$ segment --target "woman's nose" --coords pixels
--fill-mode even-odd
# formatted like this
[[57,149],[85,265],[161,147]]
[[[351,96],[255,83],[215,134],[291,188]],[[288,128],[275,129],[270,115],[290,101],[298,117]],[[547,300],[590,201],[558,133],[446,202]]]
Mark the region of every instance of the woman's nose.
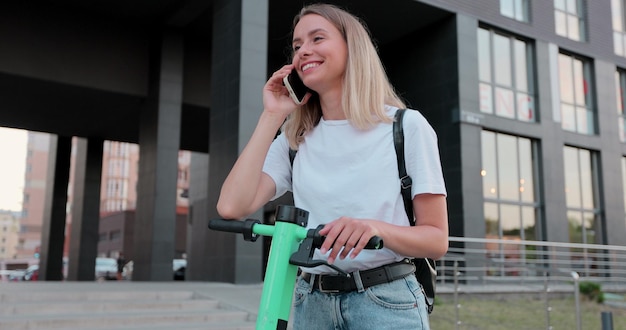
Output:
[[308,43],[303,43],[298,50],[298,56],[303,57],[303,56],[307,56],[311,54],[311,48],[310,48]]

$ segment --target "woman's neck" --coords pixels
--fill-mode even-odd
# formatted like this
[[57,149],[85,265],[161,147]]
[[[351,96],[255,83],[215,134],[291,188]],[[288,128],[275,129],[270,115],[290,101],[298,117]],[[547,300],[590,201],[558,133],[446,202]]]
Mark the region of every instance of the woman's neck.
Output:
[[345,120],[346,118],[345,114],[342,107],[342,97],[341,90],[335,89],[336,90],[328,91],[320,96],[320,103],[324,120]]

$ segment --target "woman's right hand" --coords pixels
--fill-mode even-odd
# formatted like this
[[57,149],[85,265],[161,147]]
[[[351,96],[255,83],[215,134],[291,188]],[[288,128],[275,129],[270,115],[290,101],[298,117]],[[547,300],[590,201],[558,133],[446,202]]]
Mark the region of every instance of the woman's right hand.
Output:
[[[266,83],[263,90],[263,102],[265,111],[286,117],[299,107],[291,98],[287,89],[283,83],[283,78],[287,76],[292,70],[294,66],[292,63],[284,66],[273,74]],[[307,102],[311,95],[309,93],[304,99],[303,104]]]

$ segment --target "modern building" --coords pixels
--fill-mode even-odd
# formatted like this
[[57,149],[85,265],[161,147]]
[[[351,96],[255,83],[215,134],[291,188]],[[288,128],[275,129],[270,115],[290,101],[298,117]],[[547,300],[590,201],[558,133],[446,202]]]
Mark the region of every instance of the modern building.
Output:
[[7,261],[17,259],[17,255],[16,253],[18,240],[19,224],[19,215],[12,211],[0,210],[0,261]]
[[[137,143],[140,147],[137,188],[135,230],[147,233],[135,242],[134,280],[161,280],[174,255],[178,171],[175,165],[180,149],[194,152],[190,166],[187,279],[253,282],[262,279],[263,249],[231,234],[207,231],[207,220],[218,215],[215,210],[220,185],[251,134],[262,109],[261,90],[268,76],[285,62],[292,16],[307,2],[285,0],[143,1],[127,2],[119,0],[89,2],[60,0],[0,4],[0,44],[5,45],[0,56],[0,94],[3,99],[0,125],[55,134],[54,171],[48,182],[50,199],[44,217],[42,254],[46,256],[43,279],[48,267],[60,267],[57,226],[64,222],[71,138],[81,137],[74,179],[78,187],[72,195],[72,250],[83,263],[96,256],[96,246],[87,239],[98,225],[101,175],[103,140]],[[411,107],[420,110],[437,131],[448,192],[450,231],[451,236],[626,245],[626,153],[623,103],[626,80],[625,1],[555,0],[538,1],[522,0],[397,0],[385,1],[330,1],[348,9],[367,22],[393,84]],[[270,219],[273,205],[250,216]],[[69,272],[87,272],[75,267],[70,259]]]
[[[123,211],[111,212],[101,217],[100,221],[98,243],[98,256],[116,258],[122,253],[127,261],[133,260],[135,253],[134,249],[135,229],[135,210],[127,210]],[[174,257],[177,259],[186,259],[187,237],[187,213],[177,213],[175,231],[175,250]]]
[[[135,144],[113,141],[105,141],[103,146],[101,191],[100,196],[100,218],[98,240],[98,256],[116,258],[121,251],[126,250],[127,257],[132,257],[134,216],[137,196],[136,190],[138,178],[139,146]],[[28,132],[28,139],[22,217],[17,228],[20,237],[15,258],[30,260],[35,263],[40,251],[42,227],[44,219],[43,211],[46,191],[45,184],[48,177],[49,162],[50,134],[34,132]],[[179,169],[177,189],[177,216],[176,257],[180,259],[185,252],[186,240],[186,218],[188,210],[188,202],[184,193],[189,188],[189,167],[191,152],[180,150],[178,159]],[[72,220],[72,212],[67,212],[63,257],[68,257]],[[70,171],[69,183],[67,193],[67,209],[72,210],[72,200],[74,171]],[[73,144],[70,168],[74,168],[76,160],[76,139]]]
[[[134,232],[137,195],[138,170],[139,162],[139,146],[135,144],[113,141],[105,141],[104,146],[101,191],[100,216],[98,239],[98,256],[117,258],[122,251],[127,260],[132,260],[134,255]],[[170,193],[176,193],[175,258],[183,258],[186,254],[186,246],[188,203],[187,192],[189,188],[189,167],[191,159],[191,151],[178,151],[178,179],[176,189]]]
[[40,251],[44,213],[44,207],[46,191],[46,181],[48,178],[48,154],[50,142],[50,134],[35,132],[28,132],[26,162],[24,176],[24,187],[22,209],[22,213],[20,221],[19,242],[17,249],[17,257],[25,259],[33,259]]

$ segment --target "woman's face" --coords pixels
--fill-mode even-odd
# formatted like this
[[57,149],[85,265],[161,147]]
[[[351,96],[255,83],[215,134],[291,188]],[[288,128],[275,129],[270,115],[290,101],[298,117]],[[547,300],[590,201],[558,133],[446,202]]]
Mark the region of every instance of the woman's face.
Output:
[[293,48],[294,54],[293,63],[306,86],[320,94],[322,94],[328,90],[341,87],[346,67],[348,50],[347,45],[340,31],[332,24],[321,16],[314,14],[309,14],[302,17],[295,27],[293,35]]

